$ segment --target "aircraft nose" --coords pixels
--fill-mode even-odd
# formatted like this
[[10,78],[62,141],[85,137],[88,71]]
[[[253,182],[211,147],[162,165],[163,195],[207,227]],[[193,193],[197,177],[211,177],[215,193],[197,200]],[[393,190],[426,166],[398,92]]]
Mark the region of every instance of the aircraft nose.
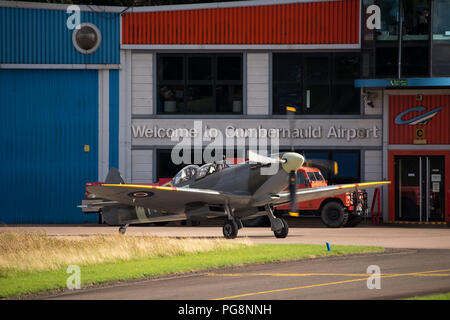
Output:
[[302,166],[305,160],[303,156],[297,153],[293,152],[286,152],[282,157],[283,162],[282,165],[283,169],[287,172],[296,171]]

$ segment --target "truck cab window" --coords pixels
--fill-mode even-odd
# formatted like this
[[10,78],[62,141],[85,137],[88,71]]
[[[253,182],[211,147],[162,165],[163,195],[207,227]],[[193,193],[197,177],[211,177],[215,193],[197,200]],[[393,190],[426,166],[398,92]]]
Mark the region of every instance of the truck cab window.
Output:
[[309,180],[313,182],[318,180],[316,178],[316,177],[314,173],[315,172],[307,172]]
[[297,182],[296,180],[297,185],[306,185],[307,183],[306,178],[303,172],[297,172],[296,176],[297,180]]
[[319,172],[314,172],[314,174],[316,178],[317,181],[324,181],[324,179],[321,173]]

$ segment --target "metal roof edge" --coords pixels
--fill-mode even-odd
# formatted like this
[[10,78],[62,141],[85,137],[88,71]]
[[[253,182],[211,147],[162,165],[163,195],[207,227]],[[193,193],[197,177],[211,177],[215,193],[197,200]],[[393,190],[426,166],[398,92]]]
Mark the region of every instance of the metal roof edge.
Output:
[[[120,13],[125,12],[130,13],[147,12],[172,11],[203,9],[228,8],[237,7],[261,6],[268,5],[293,4],[298,3],[325,2],[343,1],[341,0],[249,0],[245,1],[241,1],[217,2],[192,4],[166,5],[156,6],[125,7],[121,6],[115,6],[77,5],[81,11],[96,12],[103,12]],[[0,0],[0,7],[20,8],[29,9],[58,10],[66,10],[69,6],[74,4],[45,3],[41,2],[10,1],[4,0]]]
[[213,2],[209,3],[189,4],[170,5],[152,6],[131,7],[126,10],[127,13],[151,12],[170,11],[192,10],[199,9],[212,9],[225,8],[248,7],[256,6],[273,5],[302,3],[323,2],[328,2],[343,1],[341,0],[248,0],[246,1]]
[[[44,3],[40,2],[9,1],[0,0],[0,8],[3,7],[16,8],[31,9],[54,10],[67,10],[68,7],[75,4]],[[111,6],[107,6],[85,5],[77,5],[81,11],[95,12],[99,12],[119,13],[125,10],[127,7]]]

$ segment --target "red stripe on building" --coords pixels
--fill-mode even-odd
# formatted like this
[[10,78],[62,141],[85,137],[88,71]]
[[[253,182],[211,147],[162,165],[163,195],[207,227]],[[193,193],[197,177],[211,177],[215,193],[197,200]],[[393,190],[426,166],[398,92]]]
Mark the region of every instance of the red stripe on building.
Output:
[[161,45],[178,44],[359,44],[359,0],[332,1],[241,7],[148,12],[130,13],[124,14],[122,24],[123,44],[157,44]]

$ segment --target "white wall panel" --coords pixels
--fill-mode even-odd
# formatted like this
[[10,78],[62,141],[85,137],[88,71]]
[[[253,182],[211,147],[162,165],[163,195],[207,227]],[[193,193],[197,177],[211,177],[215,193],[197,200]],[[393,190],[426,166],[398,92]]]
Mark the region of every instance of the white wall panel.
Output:
[[132,105],[132,114],[152,114],[153,110],[153,54],[149,53],[134,53],[132,56],[132,77],[131,90],[132,95],[131,99]]
[[99,131],[98,140],[98,181],[104,181],[106,177],[109,170],[109,70],[98,70],[98,81],[99,91],[98,98],[99,112],[98,133]]
[[132,183],[152,183],[153,173],[153,150],[132,150]]
[[269,114],[269,53],[248,53],[247,56],[247,114],[252,115],[265,115]]
[[365,151],[365,180],[368,181],[373,181],[382,179],[382,151],[380,150],[369,150]]
[[[382,150],[367,150],[364,152],[365,158],[364,163],[365,177],[365,181],[382,181]],[[369,209],[372,204],[374,191],[376,189],[371,189],[367,190],[368,193]],[[377,208],[375,205],[375,211]]]

